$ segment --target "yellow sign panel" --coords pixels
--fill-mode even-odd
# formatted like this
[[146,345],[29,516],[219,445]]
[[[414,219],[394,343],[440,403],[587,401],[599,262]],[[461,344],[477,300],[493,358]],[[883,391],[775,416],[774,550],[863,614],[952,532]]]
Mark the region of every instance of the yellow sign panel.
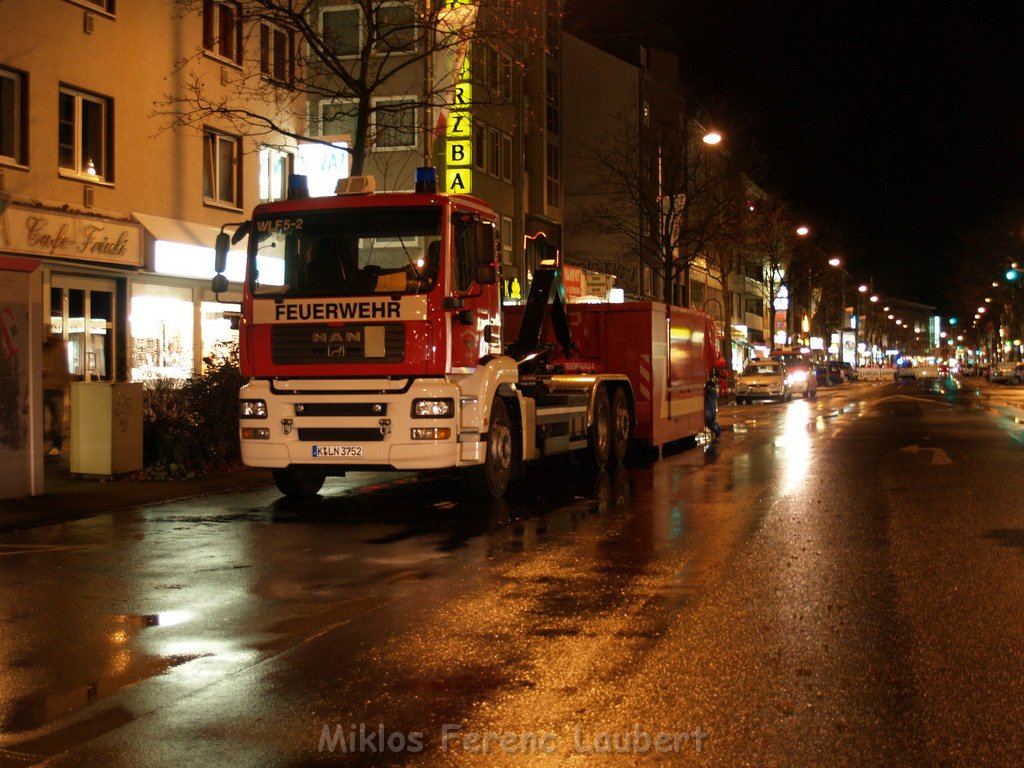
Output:
[[472,142],[469,140],[462,140],[454,139],[447,141],[447,154],[446,161],[448,166],[453,167],[457,167],[470,166],[472,162]]
[[466,168],[451,168],[446,171],[446,186],[445,191],[450,194],[472,194],[472,175],[470,169]]
[[472,84],[469,82],[459,82],[454,87],[451,109],[454,111],[459,110],[468,110],[472,104]]
[[452,111],[447,115],[446,134],[447,138],[467,139],[471,137],[472,133],[472,123],[470,113],[461,111]]

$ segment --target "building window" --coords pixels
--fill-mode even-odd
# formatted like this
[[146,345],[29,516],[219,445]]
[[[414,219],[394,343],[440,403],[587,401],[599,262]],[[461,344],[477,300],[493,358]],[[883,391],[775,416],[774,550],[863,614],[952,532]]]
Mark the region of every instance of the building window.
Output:
[[354,140],[356,124],[356,114],[357,102],[353,100],[337,100],[339,101],[322,102],[320,106],[320,132],[322,136],[338,137],[350,142]]
[[26,134],[27,109],[23,100],[27,92],[24,74],[0,68],[0,161],[23,163],[26,156],[24,142]]
[[513,238],[513,222],[511,218],[502,215],[500,222],[500,242],[501,246],[502,262],[506,264],[512,264],[513,258],[513,250],[512,246]]
[[74,3],[83,7],[96,10],[113,16],[115,9],[115,0],[70,0]]
[[287,30],[275,25],[263,23],[260,28],[260,58],[261,72],[265,78],[284,84],[289,85],[293,83],[293,37]]
[[560,208],[560,155],[558,147],[549,143],[547,147],[546,182],[547,205],[554,208]]
[[507,134],[502,134],[499,155],[499,162],[501,173],[501,178],[508,183],[512,181],[513,140],[511,136]]
[[558,77],[557,73],[549,69],[546,73],[546,127],[548,131],[557,134],[560,132],[560,100],[558,84]]
[[406,52],[414,50],[418,32],[418,23],[415,6],[411,3],[385,3],[376,9],[376,16],[378,35],[378,40],[374,48],[376,52]]
[[505,55],[501,55],[499,59],[498,86],[500,96],[507,100],[511,98],[512,94],[512,59]]
[[110,130],[111,108],[109,99],[62,87],[59,93],[59,111],[58,146],[59,168],[65,172],[104,181],[112,181],[111,143]]
[[374,102],[374,134],[376,147],[384,149],[407,149],[416,147],[418,134],[416,101],[408,99],[379,99]]
[[292,172],[293,160],[291,153],[274,147],[264,146],[259,150],[259,190],[260,202],[270,202],[287,198],[287,191],[288,175]]
[[208,52],[237,64],[241,63],[242,40],[241,9],[239,3],[232,0],[203,0],[204,48]]
[[237,137],[207,129],[204,134],[204,165],[203,169],[204,199],[209,202],[228,205],[241,208],[240,185],[240,159],[241,139]]
[[499,160],[500,150],[500,134],[498,130],[493,128],[489,128],[487,134],[487,171],[490,175],[498,177],[500,172],[500,164]]
[[[379,149],[405,149],[418,147],[418,127],[416,101],[411,99],[391,98],[382,98],[372,100],[371,131],[374,146]],[[340,138],[350,141],[354,139],[356,127],[356,113],[357,103],[353,100],[341,100],[320,103],[321,135]]]
[[[414,50],[418,34],[418,21],[413,4],[399,3],[383,3],[374,10],[376,35],[372,46],[375,53],[405,52]],[[354,56],[359,54],[367,35],[360,6],[330,7],[321,13],[321,33],[327,47],[337,56]]]
[[475,168],[482,171],[486,169],[486,137],[487,131],[486,127],[483,123],[477,122],[473,126],[473,163]]

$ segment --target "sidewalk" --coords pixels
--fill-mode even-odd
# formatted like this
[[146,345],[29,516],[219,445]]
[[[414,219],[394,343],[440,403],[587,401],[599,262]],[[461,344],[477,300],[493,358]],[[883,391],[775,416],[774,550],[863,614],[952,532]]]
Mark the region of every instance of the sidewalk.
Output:
[[215,471],[203,476],[189,479],[159,480],[146,480],[135,474],[120,480],[71,474],[68,451],[58,457],[46,457],[44,495],[19,499],[0,500],[0,532],[80,519],[98,514],[169,501],[199,497],[209,494],[269,486],[273,483],[269,470],[243,467]]

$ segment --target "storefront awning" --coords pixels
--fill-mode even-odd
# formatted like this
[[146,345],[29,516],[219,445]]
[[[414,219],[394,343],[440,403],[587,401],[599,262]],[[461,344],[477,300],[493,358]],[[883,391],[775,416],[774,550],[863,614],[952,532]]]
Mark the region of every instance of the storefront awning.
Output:
[[[214,274],[213,262],[215,241],[221,229],[210,225],[178,220],[149,214],[133,213],[134,217],[156,242],[152,250],[151,270],[156,273],[201,279],[210,279]],[[245,239],[230,251],[226,275],[231,282],[241,282],[244,278],[245,250]]]

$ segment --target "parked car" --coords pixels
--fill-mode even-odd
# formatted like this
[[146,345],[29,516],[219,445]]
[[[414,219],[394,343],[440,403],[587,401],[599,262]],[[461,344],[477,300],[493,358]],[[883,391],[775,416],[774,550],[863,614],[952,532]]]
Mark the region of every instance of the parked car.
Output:
[[1019,361],[1005,361],[991,364],[988,378],[990,382],[998,382],[1007,383],[1011,382],[1014,373]]
[[857,380],[857,369],[854,368],[850,362],[841,362],[840,365],[848,382]]
[[755,399],[776,399],[783,403],[792,399],[792,390],[786,365],[780,361],[759,359],[751,361],[736,378],[735,385],[736,400],[738,404],[748,403]]
[[817,364],[816,368],[818,383],[824,386],[830,386],[842,384],[847,380],[843,370],[842,365],[839,361],[826,361]]

